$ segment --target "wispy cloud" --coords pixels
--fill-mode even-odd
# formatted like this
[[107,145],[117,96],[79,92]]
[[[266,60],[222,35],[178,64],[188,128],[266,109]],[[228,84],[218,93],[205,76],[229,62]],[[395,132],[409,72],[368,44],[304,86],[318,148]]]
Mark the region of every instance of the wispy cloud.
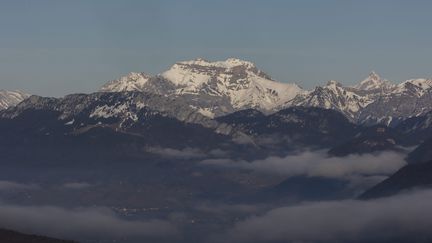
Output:
[[137,237],[144,238],[148,237],[153,238],[163,238],[170,237],[176,234],[176,229],[170,222],[161,220],[135,221],[124,220],[116,216],[111,210],[104,208],[91,208],[69,209],[51,206],[26,206],[0,205],[0,228],[8,228],[30,233],[34,233],[64,238],[83,240],[103,240],[124,239]]
[[260,160],[251,161],[224,159],[209,159],[202,161],[202,164],[222,167],[243,169],[286,176],[296,176],[300,175],[309,176],[315,176],[331,178],[339,178],[344,179],[360,175],[387,175],[394,172],[406,164],[404,159],[405,154],[394,152],[383,152],[379,154],[353,155],[342,157],[329,157],[325,151],[309,151],[284,157],[270,157]]
[[198,158],[202,158],[206,156],[201,150],[193,148],[175,149],[171,148],[153,147],[148,147],[144,150],[147,152],[159,155],[159,156],[168,158],[185,159]]
[[84,189],[92,186],[92,184],[85,182],[69,182],[64,184],[63,183],[63,187],[69,189],[77,189],[75,190]]
[[254,216],[236,224],[223,239],[224,242],[345,242],[430,242],[432,235],[430,228],[432,224],[432,190],[428,190],[389,198],[371,201],[357,201],[353,200],[313,203],[277,208],[259,216]]
[[22,183],[11,181],[0,181],[0,191],[4,191],[23,190],[33,190],[41,188],[36,184],[30,184]]

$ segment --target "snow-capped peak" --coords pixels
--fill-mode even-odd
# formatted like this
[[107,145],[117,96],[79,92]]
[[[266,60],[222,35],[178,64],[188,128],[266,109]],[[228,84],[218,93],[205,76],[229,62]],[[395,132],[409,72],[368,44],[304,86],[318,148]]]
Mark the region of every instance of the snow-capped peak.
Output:
[[212,96],[227,97],[234,108],[237,109],[247,108],[272,109],[277,106],[292,99],[302,91],[297,85],[277,82],[273,80],[266,74],[257,68],[254,63],[234,58],[230,58],[224,61],[217,61],[211,62],[200,58],[195,60],[178,62],[167,71],[161,74],[161,77],[171,82],[174,86],[179,87],[177,93],[180,94],[203,94]]
[[371,80],[378,81],[382,80],[381,79],[380,75],[375,72],[376,71],[371,71],[369,74],[368,78]]
[[166,71],[152,77],[143,73],[132,73],[117,80],[112,81],[102,87],[101,92],[143,91],[169,96],[188,96],[190,100],[190,105],[209,116],[213,116],[222,115],[236,110],[252,108],[269,111],[291,100],[299,94],[305,92],[298,86],[293,84],[278,82],[271,79],[269,75],[258,69],[254,63],[236,58],[229,58],[223,61],[209,61],[202,58],[198,58],[193,60],[177,62]]
[[342,85],[341,83],[335,80],[331,80],[327,82],[326,86],[328,87],[332,86],[336,86],[341,87]]
[[115,92],[134,91],[141,90],[145,87],[144,86],[148,81],[151,77],[151,76],[145,73],[143,73],[131,72],[131,73],[116,80],[111,81],[103,86],[100,91],[107,92]]
[[432,88],[432,79],[411,79],[401,83],[403,84],[410,83],[424,90]]
[[392,87],[393,86],[389,80],[383,79],[374,71],[372,71],[367,78],[362,81],[358,84],[353,87],[360,90],[368,91],[375,90],[386,90]]
[[247,61],[235,58],[229,58],[225,61],[225,65],[231,67],[240,66],[244,66],[252,68],[256,67],[254,63]]
[[10,107],[14,106],[18,104],[22,101],[30,96],[29,94],[23,92],[18,90],[12,91],[0,90],[0,110],[6,109]]
[[240,66],[243,66],[249,68],[254,68],[256,67],[254,63],[247,61],[235,58],[229,58],[224,61],[216,61],[212,62],[202,58],[196,58],[196,59],[188,61],[182,61],[175,64],[180,65],[193,65],[205,67],[226,68],[232,68]]
[[403,82],[396,86],[395,90],[394,88],[394,93],[400,94],[403,93],[410,93],[418,97],[420,97],[426,93],[427,92],[431,91],[432,87],[432,79],[426,79],[420,78],[422,79],[410,79]]

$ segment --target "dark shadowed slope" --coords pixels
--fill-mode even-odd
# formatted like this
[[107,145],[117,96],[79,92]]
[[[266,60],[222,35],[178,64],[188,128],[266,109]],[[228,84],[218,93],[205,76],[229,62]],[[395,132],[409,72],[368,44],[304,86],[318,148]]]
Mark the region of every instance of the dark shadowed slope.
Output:
[[328,148],[350,140],[357,132],[359,128],[340,113],[334,110],[310,107],[291,107],[266,116],[258,111],[252,110],[247,110],[241,111],[222,117],[217,118],[217,121],[227,124],[253,137],[256,143],[261,146],[270,149],[286,149],[304,146],[314,146],[322,148]]
[[432,160],[432,139],[429,139],[416,148],[414,151],[410,153],[407,159],[409,163],[423,163]]
[[55,239],[47,237],[41,236],[24,234],[13,231],[8,230],[0,229],[0,242],[5,243],[78,243],[74,241],[72,241]]
[[421,188],[428,188],[432,186],[432,140],[428,140],[422,144],[416,149],[410,153],[407,160],[409,164],[402,168],[396,173],[374,187],[364,193],[361,197],[365,199],[384,197],[394,195],[406,190]]
[[404,167],[387,179],[370,189],[360,196],[361,199],[370,199],[390,196],[395,195],[404,191],[415,189],[431,188],[432,184],[432,161],[425,163],[415,164],[411,164]]
[[405,145],[403,137],[399,133],[393,129],[389,127],[382,125],[375,125],[377,126],[367,127],[361,128],[361,131],[353,138],[351,140],[341,144],[329,150],[329,155],[336,156],[346,156],[350,154],[365,154],[377,152],[382,151],[401,151],[401,146]]

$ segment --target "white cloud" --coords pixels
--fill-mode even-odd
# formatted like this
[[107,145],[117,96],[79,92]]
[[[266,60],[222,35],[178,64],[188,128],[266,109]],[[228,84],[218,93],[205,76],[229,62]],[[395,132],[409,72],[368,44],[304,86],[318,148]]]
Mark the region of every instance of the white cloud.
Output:
[[125,220],[118,217],[110,210],[105,208],[91,208],[69,209],[51,206],[26,206],[0,205],[0,228],[7,228],[29,233],[33,233],[52,236],[62,238],[67,238],[81,240],[107,240],[133,238],[136,237],[143,238],[147,237],[156,238],[164,238],[172,236],[176,234],[176,230],[174,226],[167,221],[160,220],[134,221]]
[[0,191],[5,191],[24,190],[33,190],[41,188],[38,185],[34,184],[30,184],[20,183],[12,181],[0,181]]
[[341,242],[430,242],[432,235],[430,228],[432,224],[432,190],[428,190],[389,198],[370,201],[360,201],[352,200],[311,203],[285,207],[277,208],[259,216],[254,216],[236,224],[222,240],[224,242]]
[[300,175],[325,177],[330,178],[349,178],[358,175],[386,175],[391,174],[406,164],[404,159],[405,154],[394,152],[383,152],[378,154],[352,155],[344,157],[329,157],[325,151],[309,151],[285,157],[271,157],[261,160],[257,160],[250,162],[242,160],[237,161],[228,159],[209,159],[202,161],[202,164],[209,165],[243,169],[287,176],[296,176]]
[[87,188],[92,186],[92,185],[86,182],[71,182],[63,184],[63,187],[69,189],[77,189],[75,190],[83,189]]
[[206,156],[201,150],[193,148],[175,149],[171,148],[151,147],[147,147],[145,150],[150,153],[156,154],[163,157],[170,158],[183,159],[202,158]]

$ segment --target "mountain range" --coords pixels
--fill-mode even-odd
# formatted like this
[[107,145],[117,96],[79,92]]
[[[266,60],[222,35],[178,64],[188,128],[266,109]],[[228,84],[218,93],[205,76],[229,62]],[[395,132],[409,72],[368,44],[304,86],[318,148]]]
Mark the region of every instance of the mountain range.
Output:
[[412,79],[396,84],[382,78],[375,72],[371,72],[368,77],[352,87],[347,87],[336,81],[329,81],[326,85],[317,87],[313,90],[307,91],[295,84],[279,82],[274,80],[251,62],[231,58],[224,61],[211,62],[201,59],[176,63],[166,71],[154,76],[143,73],[133,73],[110,82],[103,86],[100,91],[105,92],[118,92],[133,91],[146,92],[175,97],[185,97],[189,107],[210,118],[226,115],[235,111],[253,108],[266,113],[271,113],[289,107],[298,106],[317,107],[339,111],[352,121],[359,124],[374,124],[381,123],[394,125],[407,118],[424,114],[432,109],[432,79]]
[[273,111],[279,106],[291,100],[300,93],[304,92],[298,85],[278,82],[271,79],[268,75],[257,68],[254,63],[232,58],[225,61],[215,62],[211,62],[201,59],[176,63],[168,70],[154,77],[144,73],[131,73],[127,76],[121,78],[110,82],[101,88],[101,92],[112,92],[135,91],[154,93],[166,96],[187,97],[188,105],[200,113],[211,118],[218,116],[225,115],[236,111],[250,108],[254,108],[265,111]]
[[[305,90],[296,84],[275,81],[267,74],[259,69],[254,63],[234,58],[230,58],[224,61],[218,61],[212,62],[199,58],[194,60],[178,62],[161,74],[152,75],[141,72],[137,73],[133,72],[118,79],[109,82],[102,87],[99,92],[117,93],[122,92],[140,92],[177,100],[190,111],[198,113],[210,119],[226,115],[240,110],[251,109],[256,109],[266,114],[273,113],[286,108],[299,106],[331,109],[341,112],[352,122],[365,125],[384,124],[394,126],[407,118],[420,116],[432,110],[432,79],[411,79],[395,85],[391,81],[381,78],[376,72],[371,72],[367,78],[352,86],[345,86],[333,79],[323,86],[319,86],[312,90]],[[30,95],[19,92],[0,91],[0,109],[4,109],[17,104]]]
[[[231,141],[238,145],[245,144],[274,152],[292,150],[296,147],[309,146],[331,148],[330,154],[340,156],[355,153],[365,153],[384,150],[399,150],[400,146],[411,146],[416,145],[432,137],[431,119],[432,101],[432,79],[412,79],[398,84],[394,84],[373,72],[365,79],[350,88],[335,81],[329,81],[327,85],[307,91],[297,85],[275,81],[251,62],[231,58],[224,61],[211,62],[201,59],[179,62],[166,71],[154,76],[143,73],[133,73],[107,83],[97,92],[89,94],[73,94],[60,98],[33,96],[24,93],[2,91],[3,107],[8,108],[0,112],[0,117],[5,120],[21,120],[25,117],[38,117],[42,121],[47,118],[52,127],[37,123],[25,124],[39,133],[56,134],[81,134],[95,128],[111,129],[130,135],[142,136],[143,132],[161,136],[157,141],[163,143],[170,140],[172,146],[180,137],[172,137],[156,124],[163,121],[180,130],[189,129],[190,146],[210,145],[213,141],[200,140],[194,131],[201,129],[202,133],[215,138],[219,135],[218,141]],[[13,130],[7,122],[3,124],[6,134]],[[380,129],[379,125],[389,126]],[[216,142],[211,145],[217,147]]]

